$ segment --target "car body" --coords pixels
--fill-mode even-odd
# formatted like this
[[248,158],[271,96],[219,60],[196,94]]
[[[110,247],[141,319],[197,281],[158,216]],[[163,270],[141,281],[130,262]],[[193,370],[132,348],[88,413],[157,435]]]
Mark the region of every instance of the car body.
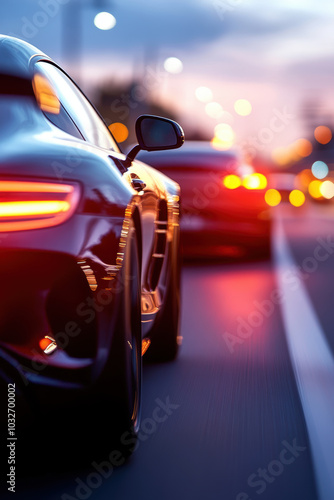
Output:
[[[57,407],[85,394],[101,396],[105,402],[103,409],[107,421],[115,421],[115,426],[136,433],[139,427],[142,354],[156,360],[172,359],[176,356],[178,344],[179,290],[179,185],[133,157],[147,139],[151,140],[150,148],[179,147],[183,141],[183,130],[175,123],[158,117],[142,116],[136,124],[140,144],[131,155],[124,155],[96,110],[66,73],[48,57],[33,46],[12,37],[0,36],[0,259],[1,293],[0,332],[0,383],[14,383],[26,412],[33,404],[37,413],[51,412]],[[176,142],[167,144],[165,131]],[[158,140],[149,136],[157,132]]]
[[182,196],[182,207],[181,228],[184,257],[231,256],[240,256],[250,253],[263,256],[270,254],[270,236],[271,216],[269,206],[264,202],[267,183],[265,175],[255,172],[252,166],[244,164],[237,151],[223,151],[215,149],[209,141],[188,141],[180,151],[171,151],[169,156],[163,152],[155,152],[150,156],[145,152],[139,153],[139,158],[150,163],[154,167],[180,184]]

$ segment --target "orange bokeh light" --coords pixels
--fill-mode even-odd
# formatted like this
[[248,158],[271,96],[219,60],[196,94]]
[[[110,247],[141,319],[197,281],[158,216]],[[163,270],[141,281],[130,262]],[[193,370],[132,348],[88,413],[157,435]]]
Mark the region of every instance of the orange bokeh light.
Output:
[[305,202],[305,196],[303,192],[299,190],[295,189],[296,190],[291,191],[289,195],[289,200],[292,205],[296,207],[298,207],[302,206]]
[[322,184],[322,181],[318,180],[315,180],[311,181],[308,187],[308,191],[311,196],[316,199],[321,198],[322,198],[322,194],[321,193],[320,188]]
[[129,133],[128,129],[125,124],[118,122],[114,122],[116,123],[112,123],[109,127],[109,129],[116,140],[118,142],[124,142],[128,137]]
[[309,156],[312,152],[312,145],[310,141],[306,139],[302,138],[296,141],[294,145],[297,155],[303,158]]
[[265,200],[268,205],[272,207],[279,205],[279,204],[281,201],[281,194],[275,189],[270,189],[266,191],[265,196]]
[[315,138],[319,143],[324,145],[329,143],[331,141],[332,137],[332,132],[329,127],[325,126],[317,126],[314,132],[314,136]]
[[308,188],[309,185],[312,180],[314,180],[314,177],[310,169],[303,169],[298,175],[298,179],[300,183],[304,188]]

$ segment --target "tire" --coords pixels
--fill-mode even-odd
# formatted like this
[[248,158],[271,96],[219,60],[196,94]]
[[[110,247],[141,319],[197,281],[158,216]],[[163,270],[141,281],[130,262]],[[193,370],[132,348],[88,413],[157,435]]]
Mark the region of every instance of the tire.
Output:
[[97,442],[102,443],[101,449],[97,451],[102,455],[107,452],[116,451],[121,453],[125,460],[129,458],[136,447],[138,431],[140,424],[141,402],[142,366],[141,347],[141,284],[138,242],[134,225],[132,222],[129,231],[122,269],[116,295],[120,292],[120,305],[107,369],[103,375],[102,386],[102,395],[100,387],[99,405],[102,410],[95,424],[97,429],[93,438]]
[[181,264],[180,237],[180,230],[177,226],[174,230],[174,236],[168,256],[166,271],[166,287],[162,305],[156,319],[156,324],[152,332],[151,339],[151,344],[147,352],[144,357],[145,362],[153,363],[162,362],[166,362],[174,360],[177,356],[179,348],[180,305],[180,286]]

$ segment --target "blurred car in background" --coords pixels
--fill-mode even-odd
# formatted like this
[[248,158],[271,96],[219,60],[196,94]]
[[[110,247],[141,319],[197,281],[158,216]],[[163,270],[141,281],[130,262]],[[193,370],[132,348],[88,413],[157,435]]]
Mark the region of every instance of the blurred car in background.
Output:
[[266,257],[270,255],[271,210],[265,199],[267,180],[265,175],[254,171],[253,166],[244,164],[238,151],[223,151],[215,149],[209,141],[187,141],[180,151],[171,151],[168,155],[163,152],[153,152],[149,154],[143,151],[138,155],[139,159],[148,163],[181,185],[181,229],[184,257],[218,256],[223,257],[239,257],[247,254],[256,257]]
[[273,207],[277,206],[281,203],[287,203],[295,207],[300,207],[304,204],[306,199],[305,194],[305,188],[301,182],[299,176],[291,172],[273,172],[268,175],[268,188],[265,194],[265,199],[268,204]]
[[268,177],[268,189],[275,189],[279,194],[280,202],[289,202],[289,196],[292,191],[296,188],[296,175],[292,173],[288,172],[273,172]]

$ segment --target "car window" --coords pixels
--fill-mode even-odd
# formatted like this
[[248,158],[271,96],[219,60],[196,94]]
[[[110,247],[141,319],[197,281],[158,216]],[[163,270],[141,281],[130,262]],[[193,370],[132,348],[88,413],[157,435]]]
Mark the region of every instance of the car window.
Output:
[[[119,150],[117,144],[103,121],[90,103],[76,86],[65,73],[64,73],[57,67],[51,63],[43,61],[35,64],[36,74],[46,79],[52,87],[60,103],[61,108],[60,113],[56,113],[58,117],[55,124],[64,130],[60,123],[60,115],[65,119],[64,112],[71,118],[85,139],[90,142],[100,147],[107,149],[111,149],[118,152]],[[48,117],[54,123],[55,117]],[[50,115],[56,115],[51,111]]]
[[48,119],[55,125],[62,130],[76,137],[83,139],[83,137],[67,112],[61,103],[55,90],[47,78],[38,73],[35,73],[32,83],[35,97],[40,108]]

